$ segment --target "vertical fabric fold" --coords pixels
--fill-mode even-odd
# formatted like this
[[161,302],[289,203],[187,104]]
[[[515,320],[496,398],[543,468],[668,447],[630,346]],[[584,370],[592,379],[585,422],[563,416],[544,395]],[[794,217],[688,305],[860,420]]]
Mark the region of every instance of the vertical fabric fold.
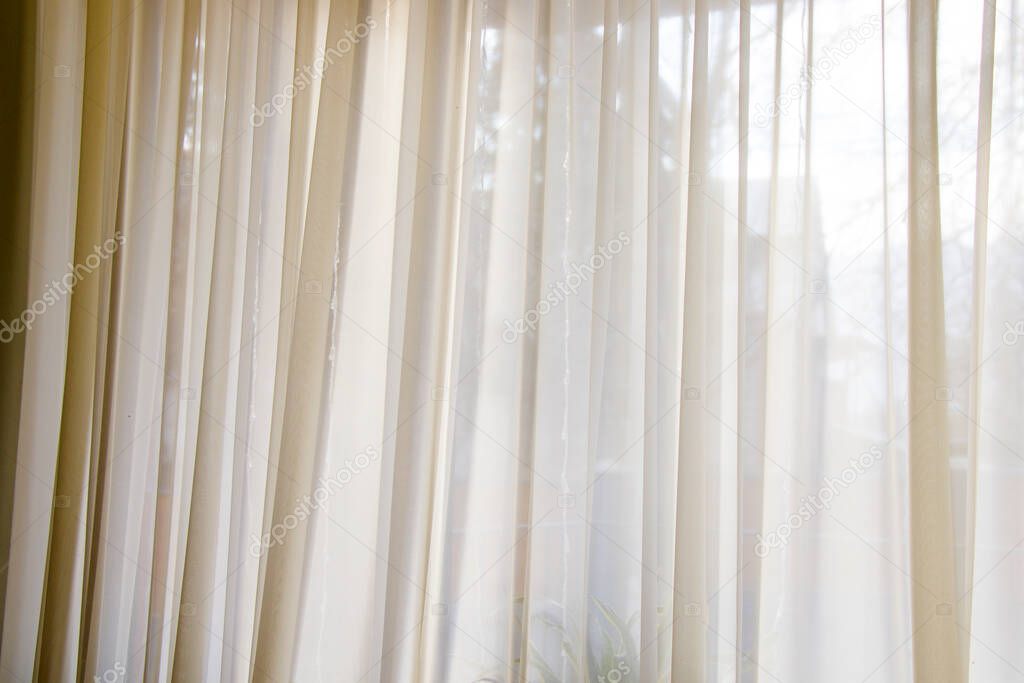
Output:
[[[699,184],[690,183],[688,187],[685,252],[682,369],[683,400],[680,405],[680,433],[676,514],[672,655],[671,676],[679,680],[704,680],[706,670],[707,558],[707,484],[705,454],[705,415],[700,393],[705,387],[707,358],[706,339],[706,257],[708,222],[705,196]],[[695,0],[693,75],[690,128],[689,170],[691,177],[707,177],[709,7],[707,0]]]
[[909,123],[908,184],[909,349],[910,435],[909,464],[913,642],[915,682],[963,682],[963,673],[956,623],[950,615],[955,601],[955,570],[949,463],[950,449],[945,391],[945,321],[941,230],[940,226],[936,62],[937,0],[908,0]]
[[212,212],[213,238],[211,273],[202,375],[194,469],[190,482],[191,495],[188,513],[180,601],[174,645],[172,680],[222,679],[232,663],[222,655],[226,638],[229,590],[238,567],[232,564],[237,546],[231,521],[232,503],[239,496],[238,481],[231,475],[244,439],[237,434],[237,420],[249,410],[241,385],[249,355],[243,351],[245,295],[253,277],[246,247],[256,238],[238,222],[249,210],[254,140],[250,115],[256,84],[255,63],[247,57],[256,50],[258,35],[252,15],[259,16],[257,1],[231,7],[229,36],[225,53],[225,104],[220,121],[209,121],[215,127],[221,125],[224,138],[218,157],[210,161],[211,173],[218,175],[216,201],[200,192],[200,198]]
[[[5,226],[0,235],[6,245],[0,253],[0,320],[9,321],[18,317],[28,306],[28,260],[23,256],[29,252],[30,204],[32,185],[32,154],[35,107],[36,19],[37,2],[21,2],[12,6],[0,35],[0,63],[9,81],[15,101],[0,113],[0,147],[9,150],[10,161],[0,172],[0,224]],[[22,384],[25,355],[25,341],[22,335],[15,336],[5,327],[0,332],[0,432],[0,567],[10,567],[12,559],[13,522],[21,395],[29,389]],[[0,633],[3,629],[7,591],[6,573],[0,571]]]
[[[532,68],[527,76],[521,77],[526,88],[532,94],[529,106],[529,131],[539,130],[539,134],[530,136],[530,143],[525,152],[525,167],[512,170],[523,174],[526,198],[524,231],[526,255],[523,261],[525,285],[523,292],[524,308],[540,299],[540,271],[543,266],[541,253],[544,207],[544,187],[540,171],[546,164],[547,130],[543,123],[547,117],[546,98],[537,95],[537,88],[551,78],[547,57],[551,40],[546,21],[545,2],[532,1],[518,11],[533,29]],[[538,351],[536,334],[526,334],[521,342],[522,347],[519,361],[517,394],[519,409],[515,451],[519,457],[514,481],[516,486],[513,514],[513,535],[530,526],[535,498],[534,474],[538,455],[534,438],[537,417],[536,410],[539,379],[537,375]],[[510,590],[511,606],[508,623],[507,678],[509,682],[525,680],[529,673],[530,649],[529,636],[531,543],[517,543],[514,550]],[[505,68],[510,71],[518,68],[510,62]]]
[[[658,128],[660,84],[659,80],[660,40],[660,16],[658,3],[652,0],[648,63],[651,82],[648,99],[648,136],[647,199],[649,210],[646,221],[647,273],[646,281],[645,346],[653,356],[644,360],[644,425],[655,424],[663,412],[662,370],[660,363],[662,357],[661,312],[663,298],[670,298],[671,292],[662,290],[661,267],[663,234],[660,207],[659,141]],[[656,429],[644,442],[642,485],[641,598],[639,675],[641,680],[658,680],[660,667],[658,611],[662,578],[658,572],[658,543],[659,518],[658,496],[663,432]],[[606,63],[607,73],[615,74],[614,65]],[[602,92],[602,101],[607,101],[606,93]],[[602,90],[606,87],[602,78]]]
[[49,548],[38,642],[36,675],[43,680],[69,680],[78,677],[88,634],[84,606],[88,575],[87,537],[93,527],[94,495],[89,479],[102,402],[94,403],[95,396],[102,396],[102,373],[97,376],[98,359],[103,355],[101,327],[106,323],[109,300],[109,263],[102,264],[102,271],[89,273],[88,256],[96,258],[97,248],[115,252],[121,243],[112,228],[116,221],[124,128],[129,33],[110,30],[127,10],[126,1],[90,2],[87,14],[86,45],[78,201],[76,216],[74,263],[76,267],[70,297],[71,306],[65,386],[60,421],[60,434]]
[[[168,294],[166,328],[167,339],[163,363],[165,372],[162,418],[160,424],[159,458],[156,485],[149,602],[150,606],[144,648],[143,680],[157,680],[161,672],[169,669],[170,620],[177,611],[172,533],[176,493],[175,480],[180,461],[185,455],[181,446],[186,411],[182,407],[188,388],[185,350],[188,345],[188,317],[193,310],[188,299],[189,261],[193,257],[195,187],[190,183],[178,183],[175,192],[171,232],[170,268],[171,282]],[[191,0],[185,4],[182,40],[182,72],[194,75],[200,70],[200,37],[201,1]],[[178,113],[178,140],[196,140],[199,78],[182,79]],[[181,145],[177,151],[177,167],[180,173],[197,174],[195,145]]]
[[[287,392],[282,390],[287,384],[296,308],[303,283],[300,266],[302,243],[307,209],[319,103],[320,79],[314,79],[295,94],[290,107],[277,116],[288,117],[288,150],[283,229],[281,252],[282,266],[279,298],[281,305],[276,326],[278,339],[274,367],[274,390],[269,429],[270,437],[266,453],[267,477],[262,508],[261,540],[269,533],[274,523],[273,514],[280,458],[283,421],[287,402]],[[320,6],[328,0],[298,0],[295,11],[294,64],[306,66],[313,64],[323,46],[324,32],[318,25]],[[251,648],[255,646],[260,622],[268,555],[261,549],[255,596],[255,610]]]
[[[326,65],[320,91],[320,109],[337,113],[318,117],[300,262],[301,289],[295,310],[287,382],[276,390],[286,392],[281,424],[280,452],[276,474],[272,524],[284,524],[299,502],[310,495],[323,448],[323,420],[327,410],[325,399],[329,391],[327,367],[338,311],[338,262],[343,258],[348,240],[351,201],[344,193],[352,184],[350,160],[353,115],[349,101],[355,89],[354,59],[345,59]],[[273,545],[267,552],[253,665],[253,681],[291,680],[296,649],[310,519],[306,517],[290,530],[287,543]],[[330,7],[326,42],[335,46],[356,24],[359,2],[337,2]]]
[[[0,667],[14,675],[31,681],[35,669],[54,496],[60,432],[56,424],[62,409],[68,347],[70,300],[62,296],[24,332],[24,354],[14,494],[12,508],[10,562],[3,577],[6,587]],[[40,0],[31,14],[32,25],[27,28],[36,32],[34,65],[30,76],[33,119],[31,146],[31,189],[29,199],[29,236],[26,292],[30,300],[43,295],[55,277],[63,274],[74,257],[79,163],[81,148],[83,97],[81,87],[86,41],[87,13],[82,3],[65,0]]]
[[755,233],[749,213],[751,6],[750,0],[741,0],[739,10],[739,135],[737,205],[738,224],[737,348],[740,358],[737,364],[737,457],[736,472],[737,500],[736,533],[736,640],[734,664],[737,682],[749,683],[757,681],[760,562],[753,539],[747,536],[748,529],[761,529],[762,486],[760,452],[764,450],[763,409],[765,398],[763,345],[759,344],[764,334],[758,319],[757,299],[759,286],[766,289],[766,281],[756,282],[753,274],[762,272],[758,251],[752,248],[760,236]]
[[[395,378],[399,423],[394,434],[394,471],[388,498],[392,503],[387,517],[387,575],[380,674],[382,681],[442,677],[445,664],[439,650],[446,641],[446,604],[431,598],[442,594],[447,568],[443,543],[448,504],[449,468],[452,431],[450,412],[458,397],[452,363],[457,351],[452,338],[453,315],[458,305],[457,256],[460,251],[461,204],[453,191],[464,197],[469,186],[474,110],[470,75],[475,68],[474,46],[479,44],[473,7],[433,1],[427,6],[422,69],[422,98],[418,103],[419,111],[417,187],[426,188],[413,201],[404,258],[396,264],[406,296],[394,324],[401,324],[400,356],[389,360],[388,373]],[[452,121],[449,112],[460,112]]]
[[976,539],[979,452],[982,435],[981,421],[982,373],[987,287],[988,222],[995,55],[996,0],[988,0],[984,3],[979,74],[979,92],[973,249],[970,365],[975,370],[970,374],[966,504],[964,525],[966,536],[963,551],[963,592],[957,604],[957,620],[960,631],[960,663],[963,668],[960,681],[970,681],[971,628],[973,617],[973,600]]

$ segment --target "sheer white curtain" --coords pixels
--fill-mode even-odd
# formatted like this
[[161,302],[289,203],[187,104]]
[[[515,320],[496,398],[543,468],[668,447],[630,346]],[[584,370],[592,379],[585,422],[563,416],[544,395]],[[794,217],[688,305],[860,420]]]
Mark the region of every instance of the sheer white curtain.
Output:
[[4,681],[671,681],[1024,681],[1023,515],[1024,269],[1020,167],[1024,159],[1024,14],[1017,0],[360,0],[36,0],[23,2],[29,162],[25,302],[0,334],[19,339],[20,400],[3,418],[16,429],[0,659]]

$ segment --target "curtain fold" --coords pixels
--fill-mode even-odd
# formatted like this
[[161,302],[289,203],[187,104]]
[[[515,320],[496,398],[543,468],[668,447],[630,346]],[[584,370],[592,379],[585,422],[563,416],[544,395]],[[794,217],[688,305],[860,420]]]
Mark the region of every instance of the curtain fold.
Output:
[[1015,1],[665,0],[16,0],[25,35],[5,53],[4,73],[22,73],[11,159],[22,208],[11,207],[9,294],[3,308],[4,438],[1,680],[20,681],[767,681],[1015,681],[1024,669],[1019,621],[1024,372],[1024,236],[1020,232],[1021,58]]
[[[91,597],[92,541],[97,500],[91,495],[97,434],[101,420],[93,400],[103,395],[102,381],[105,351],[103,330],[109,315],[109,272],[86,280],[73,292],[67,344],[82,352],[68,355],[60,427],[55,486],[56,512],[52,524],[38,640],[38,671],[41,679],[59,679],[73,674],[81,664],[90,625],[81,621]],[[98,3],[89,7],[86,28],[82,124],[93,132],[83,143],[80,154],[78,206],[76,216],[74,262],[82,265],[93,252],[94,246],[104,244],[106,249],[121,243],[115,233],[124,129],[129,37],[115,32],[110,41],[101,41],[125,9],[117,3]]]
[[938,12],[936,3],[926,0],[911,0],[908,5],[909,119],[908,227],[909,335],[909,435],[910,517],[915,674],[925,680],[955,680],[961,675],[957,628],[951,619],[936,619],[955,602],[955,573],[949,461],[950,444],[944,398],[946,369],[943,281],[940,228],[936,61]]

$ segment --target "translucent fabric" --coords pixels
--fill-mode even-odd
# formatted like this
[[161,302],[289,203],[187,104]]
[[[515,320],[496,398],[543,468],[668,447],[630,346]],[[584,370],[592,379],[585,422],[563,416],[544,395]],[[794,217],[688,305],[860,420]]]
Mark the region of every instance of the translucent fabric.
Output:
[[[1024,161],[1024,16],[1017,0],[773,0],[33,0],[24,14],[32,92],[21,103],[30,125],[26,312],[4,324],[24,342],[20,397],[3,418],[17,428],[0,656],[4,680],[706,682],[829,681],[997,683],[1023,680],[1024,444],[1024,240],[1020,175]],[[51,291],[70,272],[73,288]]]

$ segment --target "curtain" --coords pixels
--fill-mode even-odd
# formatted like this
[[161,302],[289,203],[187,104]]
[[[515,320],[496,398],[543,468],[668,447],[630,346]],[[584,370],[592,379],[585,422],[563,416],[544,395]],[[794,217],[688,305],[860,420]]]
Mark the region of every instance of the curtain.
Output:
[[1024,240],[1020,175],[1024,170],[1024,9],[1014,0],[86,0],[19,0],[7,11],[4,216],[0,505],[2,681],[634,681],[845,681],[954,683],[1024,681],[1024,515],[1024,355]]

